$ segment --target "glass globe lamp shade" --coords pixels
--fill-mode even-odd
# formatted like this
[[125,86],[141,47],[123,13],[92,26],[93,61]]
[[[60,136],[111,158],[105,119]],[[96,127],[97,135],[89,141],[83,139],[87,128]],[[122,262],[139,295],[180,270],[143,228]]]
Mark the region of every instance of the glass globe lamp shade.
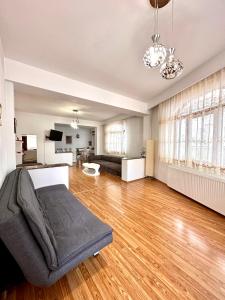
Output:
[[171,48],[170,47],[169,52],[168,60],[161,66],[160,71],[162,78],[169,80],[169,79],[173,79],[177,77],[182,74],[183,68],[184,70],[183,64],[180,60],[174,57],[175,48]]
[[76,130],[77,128],[78,130],[78,122],[74,120],[73,120],[70,125],[72,128]]
[[154,34],[152,37],[153,44],[154,45],[147,49],[147,50],[143,58],[144,64],[147,67],[152,68],[156,68],[163,64],[167,56],[167,50],[165,46],[159,43],[160,34]]

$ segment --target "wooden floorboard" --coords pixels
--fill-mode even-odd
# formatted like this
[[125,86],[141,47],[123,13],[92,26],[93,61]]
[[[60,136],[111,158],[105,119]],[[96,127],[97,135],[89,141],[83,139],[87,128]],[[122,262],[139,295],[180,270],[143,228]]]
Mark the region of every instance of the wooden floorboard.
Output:
[[97,177],[89,177],[83,174],[80,169],[73,167],[70,171],[70,190],[94,213],[102,220],[112,226],[114,231],[113,235],[114,239],[113,243],[101,251],[99,256],[88,259],[72,270],[54,285],[48,288],[37,288],[26,282],[2,295],[2,299],[17,300],[78,300],[83,299],[87,300],[98,299],[163,299],[167,300],[174,299],[205,299],[209,300],[218,299],[225,299],[225,218],[209,209],[176,192],[157,180],[145,179],[129,183],[122,182],[119,177],[104,173]]

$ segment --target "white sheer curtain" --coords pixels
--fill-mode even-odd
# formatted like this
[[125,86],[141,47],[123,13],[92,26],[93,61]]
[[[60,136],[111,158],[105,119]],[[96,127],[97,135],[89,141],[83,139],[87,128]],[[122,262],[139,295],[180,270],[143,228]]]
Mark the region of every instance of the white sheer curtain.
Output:
[[105,131],[105,149],[106,153],[110,154],[114,154],[121,155],[126,154],[126,130],[126,126],[125,121],[119,121],[106,125],[104,129]]
[[221,174],[225,175],[225,68],[180,93],[159,105],[159,121],[160,125],[159,152],[160,160],[165,162],[199,169],[211,173]]

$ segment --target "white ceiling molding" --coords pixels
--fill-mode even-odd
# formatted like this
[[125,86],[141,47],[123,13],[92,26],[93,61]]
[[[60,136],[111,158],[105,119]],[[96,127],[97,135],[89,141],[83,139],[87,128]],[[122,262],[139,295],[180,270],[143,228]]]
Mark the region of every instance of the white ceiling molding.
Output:
[[155,98],[151,99],[151,104],[149,105],[149,109],[168,99],[173,96],[180,92],[196,83],[212,74],[221,69],[225,67],[225,50],[219,54],[206,62],[189,74],[176,83],[168,89],[161,93],[157,96]]
[[11,59],[5,58],[5,79],[15,82],[40,88],[72,96],[91,101],[125,109],[143,114],[148,114],[148,104],[141,101],[108,91],[85,83],[62,76],[58,74],[46,71]]

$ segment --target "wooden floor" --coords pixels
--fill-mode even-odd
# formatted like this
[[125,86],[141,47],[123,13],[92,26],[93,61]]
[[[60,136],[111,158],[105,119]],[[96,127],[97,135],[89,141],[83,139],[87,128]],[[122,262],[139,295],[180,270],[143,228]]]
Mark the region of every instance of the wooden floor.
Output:
[[112,244],[104,249],[99,256],[90,258],[71,271],[63,278],[50,288],[37,288],[25,283],[8,292],[2,299],[29,300],[83,299],[87,300],[96,299],[167,299],[205,299],[209,300],[218,299],[225,299],[225,218],[170,189],[165,185],[156,180],[146,179],[124,184],[118,177],[105,174],[95,178],[86,176],[76,167],[70,169],[70,182],[71,190],[94,213],[105,222],[111,225],[114,230],[114,240]]

